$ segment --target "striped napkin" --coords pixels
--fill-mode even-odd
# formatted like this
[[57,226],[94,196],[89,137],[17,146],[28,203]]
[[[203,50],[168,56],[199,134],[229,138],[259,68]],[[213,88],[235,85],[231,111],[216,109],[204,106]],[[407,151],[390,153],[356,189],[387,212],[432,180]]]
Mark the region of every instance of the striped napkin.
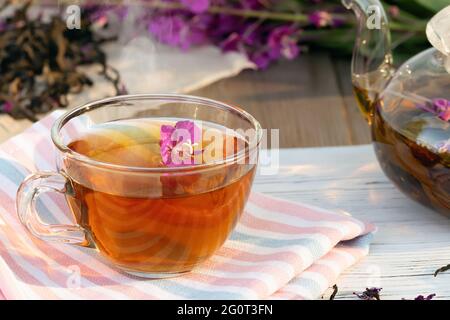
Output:
[[[4,299],[312,299],[320,297],[336,280],[340,273],[368,253],[370,238],[373,227],[348,216],[300,204],[277,199],[255,193],[251,195],[244,214],[237,227],[225,244],[213,257],[191,272],[180,277],[161,280],[147,280],[129,276],[108,265],[91,249],[61,244],[43,242],[34,238],[24,230],[18,219],[15,208],[15,199],[18,186],[28,173],[40,170],[55,170],[54,150],[49,134],[50,126],[62,112],[56,111],[24,132],[0,145],[0,290]],[[44,195],[38,205],[48,222],[69,223],[70,215],[63,197]]]

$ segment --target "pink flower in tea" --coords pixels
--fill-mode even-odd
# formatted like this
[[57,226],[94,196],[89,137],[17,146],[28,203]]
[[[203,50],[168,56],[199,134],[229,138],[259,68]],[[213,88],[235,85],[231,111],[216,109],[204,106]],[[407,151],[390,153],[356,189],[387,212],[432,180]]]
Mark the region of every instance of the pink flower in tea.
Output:
[[441,119],[445,121],[449,121],[450,119],[450,101],[445,99],[439,98],[441,99],[435,99],[433,102],[436,112]]
[[441,119],[448,122],[450,121],[450,100],[448,100],[443,98],[440,98],[436,99],[431,100],[433,101],[428,101],[424,104],[417,104],[417,107],[422,110],[434,114],[440,118]]
[[202,137],[201,129],[192,121],[186,120],[177,122],[175,126],[167,125],[162,125],[160,131],[160,151],[163,164],[170,166],[192,165],[194,161],[193,157],[201,152],[201,150],[195,150]]

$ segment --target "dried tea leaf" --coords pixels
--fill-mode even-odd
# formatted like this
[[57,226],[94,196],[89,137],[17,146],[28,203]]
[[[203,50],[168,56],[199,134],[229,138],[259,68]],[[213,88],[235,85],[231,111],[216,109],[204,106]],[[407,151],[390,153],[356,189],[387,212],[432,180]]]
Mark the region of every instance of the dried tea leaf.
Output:
[[435,277],[440,273],[446,272],[446,271],[450,270],[450,264],[445,266],[444,266],[440,268],[435,271],[434,276]]
[[357,296],[359,299],[364,300],[381,300],[380,297],[380,293],[382,289],[383,288],[379,288],[373,287],[371,288],[366,288],[366,290],[362,292],[354,292],[353,294]]
[[32,20],[28,18],[27,14],[31,1],[21,2],[11,0],[3,2],[0,11],[3,14],[5,10],[14,9],[11,16],[2,15],[0,38],[0,113],[7,113],[16,118],[27,118],[33,121],[37,120],[37,114],[44,113],[56,108],[65,108],[68,104],[67,95],[71,93],[78,93],[93,85],[93,81],[84,73],[77,68],[82,65],[101,64],[103,77],[112,84],[116,90],[116,94],[122,94],[125,90],[120,80],[120,75],[115,69],[108,65],[106,55],[101,48],[101,44],[112,39],[101,38],[92,32],[93,26],[89,19],[89,12],[85,12],[82,18],[83,28],[79,30],[75,29],[69,30],[61,17],[55,16],[48,22],[41,21],[39,17]]
[[330,297],[329,300],[334,300],[338,292],[338,287],[335,283],[332,288],[333,288],[333,292]]
[[413,299],[416,300],[431,300],[437,295],[435,294],[430,294],[427,296],[420,295]]

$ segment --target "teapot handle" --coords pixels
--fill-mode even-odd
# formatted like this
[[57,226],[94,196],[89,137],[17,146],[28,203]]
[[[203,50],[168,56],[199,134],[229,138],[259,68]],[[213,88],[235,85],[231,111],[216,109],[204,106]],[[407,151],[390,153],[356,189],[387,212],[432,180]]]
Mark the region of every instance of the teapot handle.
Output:
[[354,11],[358,21],[358,30],[353,52],[352,65],[352,80],[359,106],[367,121],[371,124],[371,117],[376,100],[394,73],[393,60],[391,49],[391,39],[389,27],[389,21],[381,3],[377,0],[341,0],[345,7]]

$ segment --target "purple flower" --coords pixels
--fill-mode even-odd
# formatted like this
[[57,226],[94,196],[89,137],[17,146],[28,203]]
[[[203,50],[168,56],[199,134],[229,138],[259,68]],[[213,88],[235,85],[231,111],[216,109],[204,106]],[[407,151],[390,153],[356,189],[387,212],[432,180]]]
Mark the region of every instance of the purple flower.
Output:
[[208,10],[210,3],[210,1],[208,0],[181,0],[181,3],[185,5],[188,8],[194,13],[202,13]]
[[148,26],[149,32],[153,34],[157,40],[165,44],[173,46],[179,46],[179,36],[183,27],[184,27],[184,23],[181,18],[177,16],[173,17],[163,16],[159,16],[151,20]]
[[450,119],[450,101],[445,99],[439,98],[441,99],[437,99],[433,100],[433,104],[437,114],[438,114],[439,118],[440,118],[445,121],[449,121]]
[[244,27],[241,35],[243,40],[246,45],[250,46],[254,46],[259,44],[262,42],[263,34],[263,33],[258,23],[251,23]]
[[7,22],[3,20],[0,20],[0,32],[2,32],[6,30],[7,30],[8,26]]
[[221,46],[222,51],[227,52],[234,51],[238,51],[241,45],[242,41],[242,37],[237,33],[231,33],[226,39],[220,43],[220,48]]
[[200,141],[202,136],[201,129],[192,121],[186,120],[177,122],[175,126],[167,125],[162,125],[160,129],[160,152],[163,164],[170,166],[191,165],[194,161],[193,156],[199,153],[195,149]]
[[439,99],[433,99],[432,101],[428,101],[424,104],[417,104],[417,108],[421,109],[421,110],[434,114],[444,121],[450,121],[450,101],[446,99],[442,98],[437,98]]
[[300,49],[297,44],[297,40],[295,36],[298,30],[290,26],[281,26],[274,29],[269,35],[268,42],[269,54],[272,59],[278,59],[282,57],[286,58],[291,60],[297,57],[300,52]]
[[207,39],[207,34],[203,24],[199,23],[202,20],[197,16],[189,20],[189,19],[181,15],[167,15],[163,16],[158,16],[152,19],[149,24],[148,27],[149,32],[153,34],[158,41],[168,45],[181,48],[183,50],[187,50],[192,46],[200,45],[206,43]]
[[2,105],[1,107],[2,111],[6,113],[10,113],[13,109],[14,105],[11,101],[5,101]]
[[223,14],[215,15],[210,31],[210,35],[215,38],[220,38],[228,36],[231,33],[236,32],[242,30],[243,23],[241,18],[235,16]]
[[329,26],[333,25],[333,19],[331,14],[325,11],[313,11],[308,17],[311,24],[318,28]]
[[258,67],[258,69],[264,70],[268,68],[272,59],[268,52],[266,51],[261,51],[259,52],[251,53],[249,57],[252,62]]
[[329,27],[327,26],[335,27],[339,27],[343,25],[344,23],[344,19],[333,16],[330,12],[318,10],[313,12],[309,14],[308,18],[311,24],[318,28]]
[[[210,44],[218,46],[225,52],[232,51],[238,51],[243,53],[261,69],[267,68],[270,63],[283,58],[288,59],[294,59],[300,54],[299,37],[301,29],[293,25],[282,25],[274,20],[268,19],[259,19],[246,16],[245,10],[249,10],[273,12],[284,12],[290,8],[283,5],[289,1],[269,0],[160,0],[165,3],[176,4],[173,8],[158,8],[144,13],[138,22],[146,24],[148,30],[158,42],[185,50],[197,45]],[[328,26],[338,26],[346,22],[340,16],[338,7],[330,7],[336,15],[326,11],[316,11],[311,13],[309,17],[311,23],[319,27]],[[92,11],[92,17],[97,17],[99,21],[105,23],[105,15],[104,10],[91,6],[98,9]],[[309,0],[304,4],[316,8],[317,4],[327,2],[322,0]],[[227,14],[227,9],[244,13],[241,15]],[[210,9],[214,7],[225,9],[220,12]],[[122,12],[114,11],[115,15]]]
[[400,10],[398,6],[394,5],[390,6],[389,5],[388,11],[390,15],[394,18],[398,17],[400,14]]

